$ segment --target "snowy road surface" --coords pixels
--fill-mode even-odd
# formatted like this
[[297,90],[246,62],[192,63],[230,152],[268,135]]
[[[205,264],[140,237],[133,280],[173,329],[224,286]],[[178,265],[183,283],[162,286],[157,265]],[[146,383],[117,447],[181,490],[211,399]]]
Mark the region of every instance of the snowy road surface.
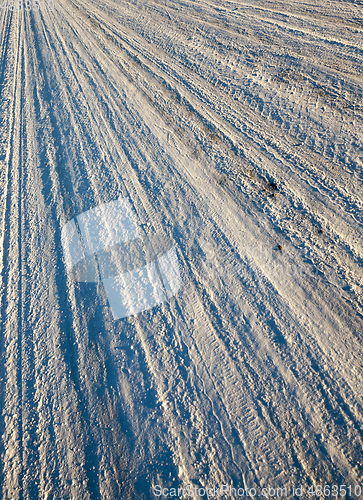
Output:
[[220,0],[65,0],[14,4],[4,1],[0,11],[0,167],[1,459],[0,474],[3,500],[66,499],[151,499],[193,484],[200,490],[226,485],[263,494],[263,488],[285,488],[292,499],[292,489],[302,485],[302,498],[310,498],[308,487],[347,485],[354,500],[363,488],[363,204],[363,5],[361,1],[314,0]]

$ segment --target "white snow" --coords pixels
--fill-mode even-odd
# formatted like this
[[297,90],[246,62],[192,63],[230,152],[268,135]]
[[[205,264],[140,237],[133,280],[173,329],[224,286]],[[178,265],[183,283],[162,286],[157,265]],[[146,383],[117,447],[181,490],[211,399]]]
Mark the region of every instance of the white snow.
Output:
[[1,499],[152,499],[159,488],[217,487],[254,488],[261,497],[265,488],[302,488],[302,499],[311,498],[308,487],[351,485],[350,499],[360,498],[359,486],[363,487],[363,162],[363,2],[330,0],[247,1],[171,0],[62,0],[22,9],[3,3],[0,10],[0,209],[1,419]]

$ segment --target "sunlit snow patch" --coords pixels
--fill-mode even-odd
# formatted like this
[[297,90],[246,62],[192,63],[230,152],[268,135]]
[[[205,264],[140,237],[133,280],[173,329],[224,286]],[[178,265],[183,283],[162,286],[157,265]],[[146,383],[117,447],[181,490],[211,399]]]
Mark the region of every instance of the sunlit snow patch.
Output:
[[86,211],[67,223],[62,230],[61,239],[67,272],[76,280],[89,282],[102,280],[114,318],[119,319],[147,310],[174,296],[181,286],[181,281],[178,260],[174,245],[159,236],[149,237],[140,232],[135,221],[130,202],[126,197]]

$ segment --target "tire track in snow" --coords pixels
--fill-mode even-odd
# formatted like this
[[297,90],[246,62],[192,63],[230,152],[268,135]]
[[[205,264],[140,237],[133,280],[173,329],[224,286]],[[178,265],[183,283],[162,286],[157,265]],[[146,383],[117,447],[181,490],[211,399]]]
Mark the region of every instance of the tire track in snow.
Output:
[[[264,303],[265,300],[266,302],[266,297],[270,297],[268,296],[274,297],[276,294],[276,290],[271,289],[269,294],[268,291],[262,293],[261,297],[260,306],[261,308]],[[278,306],[275,302],[275,304],[271,304],[270,307],[266,308],[265,305],[262,309],[262,310],[266,311],[278,311],[281,307],[282,306]],[[334,359],[333,357],[333,361],[329,362],[330,366],[333,370],[333,373],[336,372],[332,377],[332,378],[336,378],[337,374],[336,369],[337,368],[334,364]],[[305,354],[301,353],[301,355],[298,355],[294,356],[294,361],[296,364],[298,359],[305,359]],[[357,380],[351,387],[352,390],[358,389],[358,385],[355,384],[359,384],[358,379]],[[316,348],[316,342],[311,343],[311,353],[312,351],[313,353]],[[287,298],[291,292],[291,290],[285,294],[286,293],[282,293],[281,294],[282,290],[279,290],[279,292],[283,298],[286,294]],[[255,294],[259,288],[255,286],[251,291],[251,295]],[[359,438],[359,434],[362,432],[358,429],[360,428],[360,424],[356,421],[358,426],[357,428],[358,432],[358,440]],[[276,364],[282,366],[284,363],[280,359],[280,362]],[[242,224],[235,224],[235,227],[238,228],[242,226]],[[355,412],[355,418],[354,416],[353,420],[356,420],[357,415],[360,413]],[[315,336],[319,328],[318,323],[317,325],[317,330],[315,330]],[[320,317],[320,313],[316,313],[316,317]],[[301,446],[299,451],[300,453],[303,448],[303,446]],[[253,241],[249,242],[253,248]],[[311,318],[313,318],[315,314],[311,313]],[[347,359],[347,353],[345,353],[345,358],[347,361],[348,357]],[[238,236],[236,233],[235,237],[238,241]],[[286,327],[285,330],[289,331],[289,327]],[[341,346],[338,347],[338,343],[337,346],[338,350],[340,350]],[[246,226],[246,220],[245,220],[243,225]],[[295,321],[292,321],[293,326],[294,324],[296,325]],[[275,320],[278,325],[277,317]],[[262,237],[263,242],[266,239]],[[231,246],[235,246],[234,242]],[[329,387],[329,383],[325,385]],[[277,390],[275,394],[279,394]],[[300,324],[300,326],[303,331],[303,328]],[[242,237],[240,240],[242,241],[243,239]],[[271,245],[273,245],[273,242],[271,242]],[[344,349],[345,350],[341,352],[343,353],[346,350]],[[216,316],[219,317],[218,313]],[[312,368],[313,364],[313,362],[311,366]],[[313,437],[311,441],[313,442]],[[164,210],[166,209],[164,206]],[[185,265],[185,261],[183,264]],[[211,311],[211,315],[213,314]],[[208,191],[208,189],[205,190]],[[265,272],[265,270],[262,271]],[[281,309],[284,310],[284,308]],[[325,313],[322,314],[325,315]],[[309,470],[311,470],[310,467]],[[293,296],[295,295],[294,293]],[[305,334],[307,333],[306,331]],[[356,341],[355,344],[356,346]]]
[[[8,278],[8,269],[4,269],[7,265],[8,239],[7,228],[8,230],[7,212],[9,205],[9,188],[11,181],[10,174],[9,155],[9,151],[11,136],[11,124],[14,119],[14,101],[10,101],[15,94],[14,86],[16,81],[14,74],[17,68],[18,46],[16,42],[16,23],[12,21],[13,12],[6,10],[2,11],[1,48],[1,81],[0,94],[2,98],[1,109],[1,126],[0,165],[2,166],[0,179],[1,201],[0,209],[3,216],[1,221],[0,288],[1,292],[0,297],[0,303],[1,319],[3,319],[5,307],[4,304],[4,283]],[[5,398],[6,376],[5,363],[3,362],[0,367],[0,390],[1,398],[0,403],[2,409],[5,405]],[[5,335],[1,334],[0,345],[2,358],[5,360],[6,354],[6,346]],[[5,430],[5,426],[4,415],[2,415],[0,421],[0,431],[3,436]],[[4,485],[4,468],[1,462],[0,484]],[[1,453],[5,454],[3,444],[1,447]],[[12,105],[6,106],[7,102],[12,102]],[[4,323],[2,322],[1,332],[3,333],[3,327]]]
[[[94,306],[90,307],[89,301],[85,300],[80,295],[79,287],[71,284],[68,291],[71,297],[71,301],[74,306],[74,318],[73,318],[75,334],[75,339],[79,347],[78,354],[80,361],[80,366],[84,366],[79,375],[82,381],[80,385],[85,393],[91,389],[87,382],[87,389],[83,388],[85,383],[84,378],[85,373],[87,373],[86,379],[92,378],[91,371],[97,368],[91,367],[85,357],[85,349],[89,350],[89,344],[87,347],[87,339],[89,335],[88,319],[96,310]],[[117,451],[112,447],[106,445],[112,439],[116,437],[111,437],[109,432],[103,431],[104,427],[101,423],[101,428],[94,432],[103,435],[101,439],[103,442],[103,452],[100,451],[100,459],[102,466],[108,469],[110,465],[105,463],[105,457],[111,453],[111,462],[113,470],[110,475],[116,476],[112,487],[112,480],[103,481],[102,488],[102,494],[107,494],[113,496],[120,494],[121,488],[124,481],[122,476],[125,476],[125,471],[118,471],[118,466],[114,463],[117,458]],[[114,367],[113,362],[110,355],[110,351],[105,342],[98,341],[97,351],[94,351],[93,357],[96,365],[100,363],[96,358],[105,358],[100,365],[104,364],[102,371],[106,371],[110,374],[106,378],[105,383],[109,390],[112,389],[110,380],[115,378],[110,367]],[[74,116],[71,115],[71,119],[74,120],[78,109],[74,102],[73,94],[66,87],[63,80],[59,79],[59,83],[63,88],[61,89],[64,101],[66,101],[69,109],[73,110]],[[75,127],[75,142],[78,139],[81,146],[88,147],[85,138],[89,137],[87,131],[82,136],[81,131],[84,126],[81,126],[81,118],[78,116],[79,126]],[[86,403],[91,407],[97,407],[101,408],[94,396],[89,391]],[[77,98],[76,105],[80,103],[82,99],[84,81],[82,81],[82,86],[79,80],[77,80],[79,83],[81,92],[76,94]],[[73,58],[67,56],[67,58],[59,61],[59,68],[66,68],[65,62],[73,61]],[[93,188],[94,185],[96,190],[95,177],[96,171],[92,171],[90,181]],[[107,149],[107,145],[101,142],[100,148],[104,154]],[[77,79],[80,77],[74,64],[72,69]],[[38,55],[38,57],[33,57],[34,60],[41,60],[46,58]],[[52,53],[58,57],[62,53],[59,50]],[[102,417],[92,412],[91,414],[98,420]],[[63,119],[57,114],[59,122],[58,127],[61,125]],[[98,291],[101,294],[102,300],[105,300],[104,294],[99,288]],[[94,385],[98,387],[97,392],[103,391],[98,383]],[[51,95],[52,91],[48,85],[44,86],[49,90],[48,95]],[[38,34],[37,26],[33,26],[33,32]],[[52,48],[52,43],[49,39],[47,46]],[[95,128],[97,127],[96,121],[90,125]],[[114,162],[115,158],[110,158],[110,163]],[[107,392],[112,392],[106,390],[104,395],[107,399]],[[126,472],[126,478],[129,482],[128,475]],[[64,193],[64,187],[60,190]],[[151,212],[150,207],[148,207],[148,211]],[[107,325],[108,330],[111,325]],[[78,333],[82,331],[82,336]],[[99,352],[96,357],[95,352]],[[58,40],[62,41],[61,36]],[[55,118],[51,119],[54,123]],[[70,85],[71,81],[66,83]],[[105,369],[108,364],[109,368]],[[66,73],[71,75],[71,72]],[[58,108],[57,113],[60,113]],[[111,399],[114,399],[114,394]],[[106,306],[107,302],[103,304]],[[79,391],[78,396],[80,397]],[[131,495],[132,498],[132,490]]]
[[[291,315],[282,293],[280,300],[274,300],[276,294],[271,283],[266,278],[254,273],[254,277],[258,279],[258,285],[254,290],[254,304],[250,303],[251,294],[246,286],[247,295],[242,299],[252,312],[254,331],[247,329],[250,338],[249,373],[255,373],[254,378],[266,378],[261,387],[275,383],[274,391],[269,387],[260,390],[261,398],[260,404],[264,415],[269,414],[274,426],[280,429],[285,441],[291,449],[291,456],[296,456],[296,463],[300,462],[305,470],[313,477],[320,480],[325,476],[327,481],[334,470],[330,461],[340,460],[341,479],[345,478],[344,471],[349,475],[349,469],[354,470],[357,450],[362,446],[362,435],[361,402],[355,401],[356,387],[343,378],[334,374],[335,367],[320,344],[314,339],[312,324],[309,328]],[[271,378],[266,371],[266,365],[255,366],[257,361],[253,355],[253,344],[257,345],[258,356],[269,358],[280,374]],[[319,433],[326,438],[344,443],[340,459],[331,452],[329,442],[319,441]],[[305,412],[304,419],[311,422],[312,428],[306,428],[302,431],[297,430],[300,425],[298,416],[301,411]],[[279,397],[274,403],[275,413],[271,413],[271,408],[267,403],[272,392],[276,395],[284,394],[284,398]],[[309,465],[309,456],[321,457],[318,465]],[[268,319],[269,328],[255,321],[265,315]],[[346,429],[341,431],[338,424],[340,418],[339,413],[344,416]],[[294,418],[294,423],[286,427],[287,414]],[[285,400],[285,384],[289,386],[290,398]],[[354,361],[359,372],[359,356]],[[318,470],[321,465],[322,469],[318,475],[314,468]],[[341,396],[342,392],[347,396],[345,401]],[[306,439],[306,433],[311,433],[310,439]],[[347,440],[344,432],[351,435]],[[234,334],[238,346],[238,336]],[[288,437],[293,433],[293,441]],[[308,287],[304,293],[310,293]],[[354,432],[349,428],[354,425]],[[304,409],[301,405],[305,400]],[[237,362],[238,367],[242,364]]]
[[[319,186],[313,177],[306,172],[315,171],[315,177],[317,170],[313,165],[313,163],[308,163],[306,158],[300,158],[296,151],[291,151],[291,158],[289,158],[289,163],[286,162],[286,153],[282,156],[280,151],[277,155],[276,152],[272,153],[272,159],[270,147],[266,148],[266,153],[265,161],[269,158],[267,163],[270,171],[273,175],[281,175],[275,172],[276,169],[271,162],[276,158],[281,165],[281,161],[286,164],[290,170],[293,166],[295,173],[294,177],[300,179],[298,186],[293,190],[291,185],[292,179],[283,181],[284,196],[288,195],[292,196],[291,202],[295,204],[303,201],[305,209],[309,211],[310,218],[316,218],[317,214],[316,207],[316,198],[312,198],[309,190],[304,189],[304,185],[301,184],[302,172],[304,172],[303,176],[304,178],[309,176],[306,183],[310,190],[312,186],[324,196],[320,196],[321,203],[322,207],[325,204],[331,205],[329,193],[333,192],[331,187],[329,191],[325,193],[327,190],[322,181]],[[349,234],[345,232],[342,238],[342,236],[335,226],[333,230],[342,247],[342,245],[346,246],[346,251],[342,254],[338,265],[345,268],[356,268],[359,263],[359,256],[356,252],[360,250],[355,243],[353,247],[350,242],[357,242],[358,240],[357,233],[358,229],[352,234],[351,226]],[[327,212],[327,206],[325,206],[324,213],[317,216],[321,219],[322,217],[326,224],[333,218],[337,218],[328,215],[333,208],[335,215],[338,214],[332,205]],[[315,161],[317,165],[321,160],[316,154],[312,155],[309,151],[310,157],[312,156]],[[356,210],[356,204],[349,203],[351,204],[351,212]],[[352,221],[348,215],[347,215],[346,222]],[[342,266],[342,262],[346,261],[346,267]],[[318,225],[325,223],[320,220]],[[345,241],[349,237],[350,243]],[[357,275],[359,278],[359,269],[357,269],[358,274]],[[297,192],[299,196],[295,196]],[[340,211],[338,215],[342,215]]]
[[[57,425],[52,426],[56,442],[61,442],[62,446],[57,451],[71,467],[71,470],[55,458],[55,465],[60,476],[58,483],[59,493],[66,487],[64,494],[68,495],[67,481],[72,481],[71,490],[71,498],[88,498],[97,499],[103,496],[114,497],[122,494],[121,478],[103,477],[112,464],[112,455],[110,460],[111,464],[105,463],[106,452],[111,437],[106,427],[97,425],[101,414],[106,415],[109,410],[100,407],[92,394],[93,390],[99,393],[99,382],[88,388],[85,382],[84,371],[85,360],[81,352],[83,342],[79,337],[79,333],[87,330],[87,324],[77,312],[69,310],[66,297],[62,291],[68,288],[73,306],[80,300],[75,298],[78,293],[74,284],[65,282],[65,276],[60,281],[59,276],[52,276],[52,295],[56,297],[63,312],[61,319],[59,309],[55,310],[56,323],[52,326],[56,363],[53,369],[60,372],[54,376],[54,393],[49,392],[49,399],[58,401],[65,414],[54,409]],[[65,174],[61,167],[64,161],[64,156],[60,154],[62,147],[62,138],[58,128],[60,124],[59,117],[50,105],[53,97],[52,78],[42,52],[42,36],[47,36],[45,31],[40,28],[46,23],[38,17],[32,19],[31,28],[28,33],[32,49],[33,73],[37,75],[37,87],[44,89],[41,97],[45,102],[36,103],[33,113],[39,113],[38,109],[46,110],[46,126],[51,132],[42,132],[44,142],[48,142],[48,151],[42,155],[41,164],[47,166],[46,159],[50,165],[42,176],[43,191],[53,193],[50,199],[53,213],[52,223],[62,220],[70,207],[67,208],[67,186],[63,182]],[[57,268],[59,273],[64,273],[64,265],[59,246],[52,245],[52,250],[57,253]],[[49,476],[48,465],[42,456],[43,475],[48,476],[48,487],[54,488],[54,477]],[[100,355],[94,359],[94,370],[103,371],[105,363]],[[62,402],[65,388],[68,393],[69,407]],[[62,89],[63,103],[73,94]],[[62,428],[67,425],[68,440],[64,440]],[[106,399],[111,390],[106,384],[103,392]],[[46,201],[43,197],[43,215],[47,214]],[[60,242],[60,227],[55,229],[55,235]],[[50,447],[46,437],[43,433],[44,446]],[[42,413],[46,415],[49,411],[43,404]],[[56,386],[57,382],[63,388],[60,394]],[[94,415],[94,410],[99,407],[99,414]],[[82,480],[84,485],[80,488],[77,484]],[[86,319],[90,312],[83,311]],[[39,399],[44,399],[42,393],[38,394]],[[83,140],[78,133],[78,141]],[[41,344],[41,336],[37,338]],[[73,109],[69,102],[69,109]],[[49,180],[46,174],[51,175]]]
[[[274,144],[278,131],[274,124],[269,124],[273,132],[266,143],[265,133],[266,129],[265,124],[256,112],[252,113],[243,103],[235,102],[233,112],[223,114],[229,117],[230,125],[235,122],[238,116],[244,116],[244,120],[248,122],[247,130],[243,132],[253,146],[248,148],[244,152],[248,160],[254,164],[259,156],[259,151],[263,150],[266,159],[272,156],[281,165],[282,157],[284,166],[300,178],[303,172],[305,177],[309,177],[309,184],[314,186],[327,198],[331,198],[333,193],[335,197],[339,197],[340,203],[345,203],[345,208],[356,215],[359,208],[357,204],[358,196],[352,197],[352,192],[348,197],[346,191],[341,189],[337,195],[337,179],[334,179],[334,185],[327,187],[323,177],[323,172],[331,172],[331,163],[310,151],[301,158],[300,151],[296,153],[294,146],[293,139],[286,136],[284,140]],[[145,48],[141,49],[135,46],[135,39],[129,41],[127,36],[123,35],[129,47],[136,48],[136,53],[148,58],[151,73],[155,73],[155,54],[149,50],[149,56]],[[230,128],[226,129],[225,124],[218,123],[217,117],[213,116],[212,120],[222,132],[231,144],[235,144],[234,133]],[[200,98],[203,93],[202,100],[213,107],[212,101],[208,100],[208,96],[212,92],[207,92],[201,84],[198,94],[193,91],[194,96]],[[165,71],[158,76],[165,75],[166,60],[158,63],[159,70]],[[346,185],[351,176],[339,175],[340,182]],[[199,108],[198,112],[207,122],[211,117],[205,116],[205,110]],[[265,169],[261,162],[257,161],[258,169]],[[314,165],[320,165],[323,161],[325,169],[318,168]],[[99,18],[100,26],[104,25],[106,20]],[[307,154],[311,157],[313,155],[314,163],[307,159]],[[193,100],[189,99],[189,107],[193,105]],[[291,193],[286,182],[284,188]],[[219,102],[223,102],[224,97],[220,97]],[[109,26],[110,31],[115,34],[113,29]],[[130,49],[123,47],[130,54]],[[311,176],[312,171],[315,177]],[[228,106],[226,101],[225,106]]]
[[[0,39],[1,39],[0,58],[1,63],[0,70],[1,77],[0,78],[0,96],[3,100],[4,98],[3,92],[6,87],[5,83],[7,78],[6,75],[6,69],[9,64],[11,60],[10,55],[10,50],[14,48],[10,44],[11,36],[14,30],[14,26],[12,22],[13,12],[7,9],[2,11],[2,21]],[[3,156],[3,152],[1,150],[1,156]]]
[[9,83],[12,88],[11,107],[9,111],[8,139],[6,160],[7,170],[5,181],[5,189],[2,227],[1,286],[2,293],[1,314],[1,323],[3,332],[4,370],[2,427],[3,431],[4,453],[2,475],[3,479],[2,486],[3,497],[11,499],[22,499],[22,483],[23,477],[22,460],[23,428],[22,424],[23,382],[22,377],[23,329],[23,310],[22,306],[23,286],[23,265],[21,205],[22,201],[22,171],[20,162],[22,158],[22,108],[21,110],[23,71],[22,65],[23,51],[23,33],[21,21],[21,13],[11,18],[11,24],[9,28],[9,41],[11,35],[14,45],[14,66],[12,78]]
[[[264,160],[268,162],[268,169],[271,174],[275,175],[273,164],[281,166],[281,161],[287,170],[286,179],[283,180],[285,195],[292,196],[291,202],[295,204],[303,201],[305,207],[310,213],[310,217],[315,217],[316,206],[312,212],[311,207],[316,204],[316,199],[312,200],[310,193],[309,203],[302,195],[303,191],[302,186],[293,190],[289,184],[288,176],[293,172],[295,177],[301,179],[302,174],[306,179],[309,189],[313,186],[321,195],[321,205],[325,209],[320,215],[326,225],[332,217],[326,211],[325,205],[330,203],[333,192],[335,198],[339,198],[340,203],[345,203],[345,213],[340,212],[340,217],[345,216],[348,226],[350,222],[350,233],[341,234],[342,225],[339,232],[334,228],[337,237],[343,242],[348,237],[352,240],[358,241],[357,236],[359,228],[354,232],[355,236],[352,238],[352,224],[348,212],[358,226],[357,213],[360,209],[358,199],[359,192],[357,187],[355,197],[352,193],[348,195],[342,185],[338,186],[336,174],[327,187],[325,180],[325,173],[331,171],[332,163],[311,151],[306,151],[303,156],[295,149],[291,138],[286,137],[275,144],[275,137],[279,133],[271,123],[269,127],[273,129],[266,142],[266,128],[256,112],[252,115],[246,106],[242,105],[243,114],[245,119],[249,116],[247,137],[253,144],[252,150],[244,153],[253,165],[259,156],[258,148],[264,152]],[[349,267],[357,267],[356,254],[358,249],[355,244],[353,248],[348,246],[344,259],[349,262]],[[224,131],[224,135],[233,145],[234,141],[232,130]],[[350,176],[341,171],[340,183],[346,185]],[[257,160],[258,169],[266,170],[266,165]],[[132,48],[133,44],[124,33],[123,38],[127,40],[128,46]],[[151,64],[149,71],[154,63],[151,51],[148,59]],[[147,52],[143,49],[143,58]],[[113,57],[108,50],[108,56]],[[337,193],[337,186],[341,190]],[[356,284],[350,283],[353,288]],[[141,53],[139,48],[136,53]],[[129,53],[129,49],[123,48]],[[309,192],[305,189],[305,195]],[[111,28],[113,34],[115,30]],[[299,193],[298,198],[295,193]],[[354,260],[351,260],[352,255]]]

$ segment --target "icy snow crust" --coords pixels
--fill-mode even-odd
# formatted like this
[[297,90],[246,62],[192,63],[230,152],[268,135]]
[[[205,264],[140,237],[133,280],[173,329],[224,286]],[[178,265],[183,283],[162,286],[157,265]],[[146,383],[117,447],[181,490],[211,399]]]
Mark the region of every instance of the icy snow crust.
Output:
[[[363,2],[323,1],[231,1],[59,0],[52,9],[0,10],[1,72],[0,130],[1,316],[1,499],[155,499],[153,486],[183,488],[190,484],[211,488],[229,484],[242,488],[303,488],[305,499],[309,485],[363,485],[362,272],[363,88]],[[128,199],[101,220],[94,215]],[[146,299],[138,284],[140,280],[152,289]],[[78,231],[86,236],[82,247]]]

